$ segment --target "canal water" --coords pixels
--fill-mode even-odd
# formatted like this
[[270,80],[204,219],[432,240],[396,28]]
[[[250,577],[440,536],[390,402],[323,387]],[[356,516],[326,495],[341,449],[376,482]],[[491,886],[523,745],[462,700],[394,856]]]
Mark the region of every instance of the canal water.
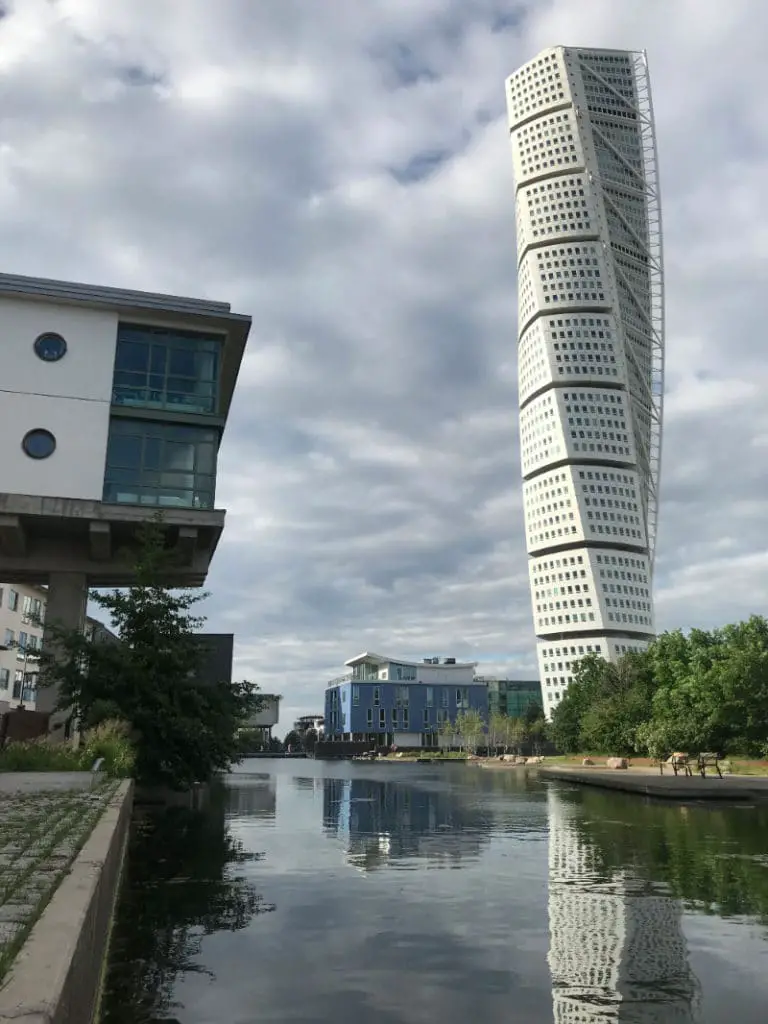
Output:
[[174,809],[140,815],[134,823],[128,866],[113,939],[104,1003],[103,1024],[428,1024],[519,1022],[665,1024],[764,1024],[768,1019],[768,811],[756,807],[663,805],[624,795],[540,781],[520,770],[482,770],[477,767],[252,760],[239,766],[201,811]]

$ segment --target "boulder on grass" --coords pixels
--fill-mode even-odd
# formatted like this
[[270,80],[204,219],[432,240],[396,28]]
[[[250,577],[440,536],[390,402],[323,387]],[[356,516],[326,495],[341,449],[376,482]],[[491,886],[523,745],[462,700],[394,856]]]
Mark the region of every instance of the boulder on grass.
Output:
[[591,758],[587,757],[585,757],[582,761],[582,766],[594,766],[594,762]]
[[610,769],[628,769],[629,764],[627,758],[615,757],[609,757],[606,762],[606,767]]

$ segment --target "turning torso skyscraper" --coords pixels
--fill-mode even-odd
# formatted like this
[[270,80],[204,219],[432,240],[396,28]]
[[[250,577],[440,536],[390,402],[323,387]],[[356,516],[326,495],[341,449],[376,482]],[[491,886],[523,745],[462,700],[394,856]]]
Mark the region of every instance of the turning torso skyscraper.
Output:
[[635,52],[555,47],[541,53],[507,79],[506,89],[516,189],[520,438],[526,537],[540,678],[548,717],[568,686],[574,662],[591,651],[613,661],[629,650],[643,649],[654,636],[652,577],[658,513],[663,387],[664,336],[661,220],[653,112],[645,54]]

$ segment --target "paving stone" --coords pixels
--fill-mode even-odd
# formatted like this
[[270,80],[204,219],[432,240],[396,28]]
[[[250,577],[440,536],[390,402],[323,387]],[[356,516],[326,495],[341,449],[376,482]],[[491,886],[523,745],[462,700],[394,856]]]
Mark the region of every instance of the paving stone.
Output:
[[[98,819],[99,813],[116,789],[117,783],[109,783],[95,792],[79,789],[69,792],[62,790],[53,795],[36,793],[0,793],[0,956],[5,947],[16,940],[24,927],[44,905],[55,884],[62,878]],[[51,840],[57,844],[51,850]]]

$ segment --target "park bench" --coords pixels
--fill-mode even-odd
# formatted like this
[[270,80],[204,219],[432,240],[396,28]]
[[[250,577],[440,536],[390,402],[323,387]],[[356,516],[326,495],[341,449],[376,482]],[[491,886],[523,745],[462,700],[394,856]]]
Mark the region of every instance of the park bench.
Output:
[[714,767],[719,777],[723,778],[720,766],[720,757],[718,753],[712,752],[702,752],[697,755],[696,760],[696,765],[703,779],[706,777],[706,767]]
[[[666,760],[672,767],[676,777],[682,769],[684,776],[692,777],[694,764],[702,778],[706,778],[706,767],[714,767],[719,777],[723,778],[720,766],[720,755],[714,752],[702,752],[695,755],[690,755],[686,753],[673,752]],[[662,757],[659,761],[660,773],[662,775],[665,761]]]

